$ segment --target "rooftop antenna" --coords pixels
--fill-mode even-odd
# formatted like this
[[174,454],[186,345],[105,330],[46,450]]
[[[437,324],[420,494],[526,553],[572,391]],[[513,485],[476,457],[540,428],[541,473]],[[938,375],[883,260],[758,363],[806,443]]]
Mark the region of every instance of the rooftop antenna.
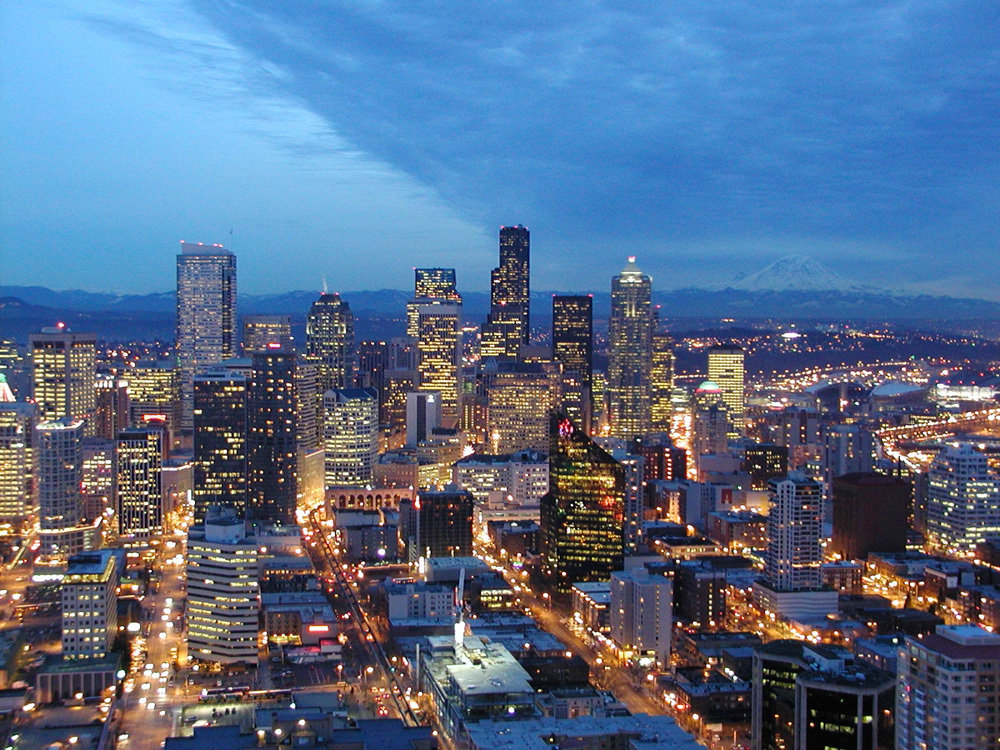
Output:
[[328,288],[327,281],[325,275],[322,278],[322,292],[324,295],[328,293]]

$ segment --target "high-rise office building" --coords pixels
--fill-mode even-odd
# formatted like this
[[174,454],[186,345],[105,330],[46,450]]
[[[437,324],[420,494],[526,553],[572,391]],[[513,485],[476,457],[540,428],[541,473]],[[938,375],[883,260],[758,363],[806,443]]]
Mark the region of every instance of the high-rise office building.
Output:
[[608,581],[613,571],[623,568],[624,550],[623,526],[624,522],[625,482],[624,468],[562,414],[550,417],[549,491],[540,501],[542,561],[544,574],[562,590],[568,591],[573,583],[580,581]]
[[40,536],[40,554],[53,559],[65,559],[91,547],[96,540],[82,528],[83,515],[81,490],[82,472],[82,442],[84,431],[84,421],[64,418],[37,424],[36,431]]
[[672,396],[674,385],[674,363],[673,338],[668,334],[654,328],[652,339],[651,392],[651,431],[670,433],[673,410]]
[[194,517],[196,524],[203,521],[210,505],[224,505],[232,507],[239,518],[246,517],[247,501],[247,408],[248,386],[246,377],[241,373],[219,368],[196,375],[193,382],[194,400],[193,422],[194,430],[194,478],[193,487]]
[[545,365],[540,363],[492,362],[483,369],[487,398],[487,442],[491,455],[508,454],[524,450],[546,452],[549,447],[549,413],[557,406],[560,373],[558,364]]
[[95,394],[96,338],[95,333],[74,333],[61,324],[56,327],[44,328],[41,332],[30,336],[30,344],[33,372],[33,398],[38,408],[40,421],[51,421],[65,418],[84,421],[84,435],[95,435]]
[[318,392],[323,395],[327,390],[353,387],[355,363],[354,319],[348,303],[336,293],[323,293],[313,304],[308,314],[306,326],[306,345],[307,359],[317,365]]
[[123,539],[136,540],[146,540],[162,533],[164,521],[163,515],[162,468],[164,456],[164,432],[156,428],[139,429],[130,429],[120,432],[117,441],[117,467],[118,533]]
[[296,520],[298,480],[298,407],[296,353],[279,349],[270,349],[253,354],[252,377],[248,392],[247,494],[249,518],[256,520],[294,524]]
[[868,473],[875,469],[875,437],[873,432],[855,424],[835,424],[821,427],[823,479],[830,484],[835,477],[851,473]]
[[410,392],[405,395],[405,418],[406,438],[405,443],[408,448],[416,448],[420,443],[431,439],[434,431],[441,427],[441,403],[440,394],[433,392]]
[[236,352],[236,256],[221,245],[207,245],[181,242],[181,252],[177,257],[177,298],[176,349],[182,409],[180,429],[187,434],[193,429],[192,415],[193,401],[193,377],[201,368],[234,357]]
[[1000,746],[1000,636],[974,625],[939,625],[935,633],[916,637],[908,636],[898,653],[896,703],[896,749],[929,748],[936,750],[983,750]]
[[170,438],[172,447],[179,432],[181,419],[180,390],[180,374],[178,369],[168,362],[141,362],[128,371],[130,426],[143,427],[153,424],[162,425],[166,430]]
[[941,449],[933,461],[928,472],[927,507],[927,534],[929,544],[936,549],[959,555],[971,555],[978,543],[985,541],[987,537],[1000,534],[1000,477],[990,471],[985,453],[978,452],[972,443],[956,443]]
[[719,385],[722,392],[722,398],[728,410],[731,427],[730,437],[735,439],[743,435],[745,428],[745,403],[744,382],[745,352],[741,347],[732,345],[721,345],[710,348],[708,352],[708,379]]
[[292,347],[291,315],[250,315],[242,317],[242,335],[241,344],[243,356],[250,356],[253,352],[262,350],[267,348],[269,344],[276,343],[284,347]]
[[96,436],[83,439],[81,448],[82,456],[82,473],[81,486],[83,517],[89,519],[94,519],[103,515],[109,516],[117,511],[117,480],[116,441]]
[[401,506],[400,528],[408,546],[410,559],[416,560],[422,557],[462,557],[473,555],[473,515],[474,497],[469,491],[449,486],[441,491],[421,491],[412,506],[407,505]]
[[517,360],[521,347],[529,343],[530,323],[530,233],[524,226],[500,227],[499,252],[499,266],[491,272],[491,307],[487,321],[483,328],[481,345],[483,358],[494,357],[507,360]]
[[379,394],[381,404],[385,373],[389,369],[389,345],[384,341],[369,340],[358,343],[357,369],[355,375],[355,386],[363,388],[374,388]]
[[[552,357],[563,365],[564,379],[570,385],[569,394],[564,394],[564,409],[571,420],[588,432],[593,409],[591,401],[593,382],[593,295],[582,295],[566,296],[554,295],[552,299]],[[579,382],[579,397],[572,398],[577,384]]]
[[38,511],[37,477],[37,456],[35,448],[35,430],[36,410],[33,404],[16,402],[0,402],[0,534],[22,533],[27,530]]
[[832,507],[833,528],[831,550],[847,560],[866,560],[870,552],[902,552],[906,550],[907,521],[912,495],[910,483],[901,478],[872,473],[853,473],[833,478]]
[[612,279],[609,337],[609,359],[608,386],[610,394],[611,432],[613,437],[628,438],[640,437],[651,430],[651,391],[653,318],[651,306],[651,279],[636,266],[634,257],[630,257],[623,271]]
[[458,412],[460,336],[462,307],[460,302],[448,301],[417,305],[418,390],[440,392],[442,407],[442,417],[446,426],[452,426],[457,422]]
[[745,448],[742,469],[751,476],[751,489],[763,491],[767,489],[769,479],[784,476],[788,473],[788,447],[769,443],[752,445]]
[[193,526],[188,533],[187,554],[187,641],[189,658],[196,661],[229,664],[241,662],[256,665],[258,660],[259,575],[257,542],[247,535],[245,520],[237,517],[231,508],[213,509],[202,525]]
[[[407,303],[407,337],[414,339],[418,339],[419,306],[429,304],[431,300],[462,303],[461,297],[457,290],[455,268],[415,268],[414,298]],[[393,363],[393,369],[411,369],[409,364],[397,361]]]
[[751,747],[756,750],[885,750],[892,744],[894,721],[894,680],[892,674],[855,660],[845,647],[791,640],[775,640],[758,647],[753,655],[752,734]]
[[324,397],[324,427],[325,485],[329,487],[338,486],[364,486],[372,483],[372,469],[378,454],[378,396],[373,389],[360,388],[356,389],[338,389],[327,391]]
[[128,381],[123,379],[113,378],[101,378],[95,382],[95,428],[93,434],[113,441],[119,431],[129,426],[130,413]]
[[69,558],[66,573],[61,583],[62,656],[65,661],[101,659],[108,654],[118,633],[117,606],[117,590],[121,574],[119,550],[104,549],[77,554]]

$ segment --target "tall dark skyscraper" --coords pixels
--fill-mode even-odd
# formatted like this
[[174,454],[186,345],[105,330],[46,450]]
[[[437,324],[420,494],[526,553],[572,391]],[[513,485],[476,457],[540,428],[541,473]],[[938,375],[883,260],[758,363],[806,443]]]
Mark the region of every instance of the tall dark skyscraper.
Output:
[[625,472],[623,467],[563,415],[554,413],[550,421],[549,490],[540,500],[541,536],[543,573],[562,590],[568,590],[573,583],[581,581],[608,581],[613,571],[622,569],[624,554],[624,538]]
[[324,293],[313,304],[308,315],[306,327],[306,347],[308,360],[317,365],[318,391],[320,395],[331,389],[353,388],[355,362],[354,320],[348,303],[335,293]]
[[296,353],[277,349],[254,353],[251,381],[248,393],[248,443],[247,460],[248,516],[254,520],[295,524],[298,486],[298,420],[297,367]]
[[227,505],[233,508],[241,519],[245,517],[247,496],[247,378],[241,373],[220,369],[196,375],[194,379],[194,481],[193,494],[195,523],[203,522],[210,505]]
[[133,429],[122,430],[118,435],[116,451],[117,475],[117,504],[118,532],[123,537],[133,539],[147,539],[163,532],[163,504],[162,469],[165,432],[160,428]]
[[432,557],[468,556],[473,554],[473,510],[474,498],[470,492],[453,487],[440,491],[421,491],[412,508],[401,509],[401,523],[408,542],[411,546],[410,555],[413,559],[428,555]]
[[482,348],[484,357],[492,356],[503,359],[517,359],[520,347],[528,343],[530,330],[530,234],[527,228],[519,226],[500,227],[499,244],[499,266],[491,272],[491,309],[487,322],[483,328]]
[[651,386],[653,315],[651,305],[651,279],[636,266],[634,257],[630,257],[623,271],[612,279],[611,300],[612,305],[609,332],[609,361],[608,386],[610,393],[611,421],[611,433],[613,437],[630,438],[640,437],[651,430],[652,390]]
[[552,326],[553,358],[562,363],[565,371],[571,371],[579,373],[583,383],[590,389],[592,383],[593,361],[593,299],[591,295],[568,296],[555,295],[552,299]]
[[192,429],[193,377],[203,367],[217,363],[235,356],[237,339],[236,318],[236,256],[221,245],[207,245],[181,242],[181,252],[177,257],[177,300],[176,342],[177,364],[180,372],[181,410],[181,430],[189,434]]

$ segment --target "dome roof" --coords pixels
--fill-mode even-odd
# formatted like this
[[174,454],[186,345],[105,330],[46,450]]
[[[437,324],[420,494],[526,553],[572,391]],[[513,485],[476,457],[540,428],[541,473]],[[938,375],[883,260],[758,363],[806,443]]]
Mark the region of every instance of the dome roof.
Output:
[[709,380],[704,380],[696,389],[696,393],[721,393],[722,391],[721,387],[713,381]]

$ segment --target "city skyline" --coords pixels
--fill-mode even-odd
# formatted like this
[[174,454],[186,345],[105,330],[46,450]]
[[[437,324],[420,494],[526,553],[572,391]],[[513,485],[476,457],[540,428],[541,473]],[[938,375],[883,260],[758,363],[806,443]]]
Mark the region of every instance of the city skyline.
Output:
[[375,10],[323,7],[305,11],[247,1],[225,7],[51,4],[3,8],[0,19],[7,41],[0,56],[5,83],[0,224],[10,283],[135,292],[162,291],[178,239],[222,243],[242,257],[247,292],[311,288],[361,289],[369,286],[366,261],[384,270],[379,286],[404,289],[412,266],[462,267],[463,288],[485,288],[495,260],[495,230],[499,224],[524,223],[535,234],[535,289],[599,290],[621,257],[635,253],[660,290],[751,272],[789,253],[808,256],[866,284],[995,299],[999,291],[979,278],[998,240],[992,217],[997,171],[996,41],[988,35],[989,5],[972,3],[946,8],[773,8],[750,23],[727,5],[615,12],[597,5],[572,16],[556,9],[472,8],[449,14],[384,5]]

